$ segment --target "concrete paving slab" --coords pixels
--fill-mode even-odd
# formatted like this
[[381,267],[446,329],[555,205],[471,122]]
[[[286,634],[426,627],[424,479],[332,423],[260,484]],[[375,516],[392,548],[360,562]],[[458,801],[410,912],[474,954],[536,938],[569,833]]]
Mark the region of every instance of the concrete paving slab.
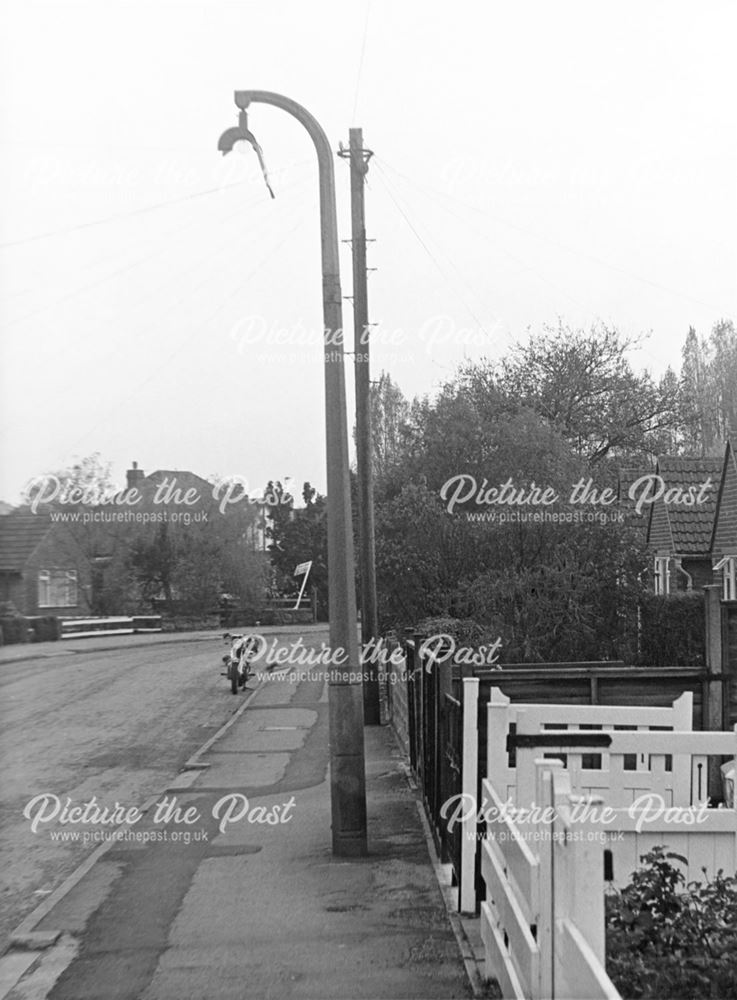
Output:
[[201,773],[200,783],[194,788],[207,788],[228,789],[244,787],[249,788],[268,787],[282,779],[289,764],[290,756],[288,752],[270,753],[251,753],[213,755],[210,759],[211,767],[206,771]]

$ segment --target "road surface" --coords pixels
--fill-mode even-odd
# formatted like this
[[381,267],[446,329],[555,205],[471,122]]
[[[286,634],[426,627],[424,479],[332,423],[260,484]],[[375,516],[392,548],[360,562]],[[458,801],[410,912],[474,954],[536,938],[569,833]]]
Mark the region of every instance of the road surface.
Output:
[[[220,658],[226,648],[216,633],[211,641],[179,642],[64,655],[0,664],[0,760],[0,835],[3,845],[3,890],[0,899],[0,954],[7,948],[9,935],[26,915],[53,890],[95,849],[96,845],[52,840],[51,832],[72,828],[40,822],[36,834],[22,812],[33,798],[46,794],[79,806],[94,798],[102,805],[138,806],[161,790],[191,756],[241,705],[243,695],[232,696],[226,678],[220,675]],[[52,797],[44,808],[50,812],[56,805]]]

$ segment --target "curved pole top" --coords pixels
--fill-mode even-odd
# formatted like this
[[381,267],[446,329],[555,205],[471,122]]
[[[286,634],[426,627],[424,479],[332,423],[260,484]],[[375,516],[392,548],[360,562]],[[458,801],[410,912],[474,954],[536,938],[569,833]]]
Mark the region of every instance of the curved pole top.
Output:
[[243,111],[247,109],[251,103],[263,103],[272,105],[286,111],[301,122],[312,138],[320,154],[326,152],[332,160],[332,152],[326,134],[318,122],[310,112],[297,102],[283,95],[269,91],[253,90],[236,90],[234,96],[236,106]]

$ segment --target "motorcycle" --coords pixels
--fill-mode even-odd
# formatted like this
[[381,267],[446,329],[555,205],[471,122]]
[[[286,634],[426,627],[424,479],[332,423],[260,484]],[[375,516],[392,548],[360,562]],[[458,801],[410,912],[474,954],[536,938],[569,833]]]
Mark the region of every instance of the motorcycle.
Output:
[[230,682],[232,694],[237,694],[239,688],[244,688],[251,674],[251,661],[258,648],[258,643],[255,637],[247,634],[233,634],[226,632],[223,637],[223,641],[230,643],[230,649],[222,658],[225,668],[224,674]]

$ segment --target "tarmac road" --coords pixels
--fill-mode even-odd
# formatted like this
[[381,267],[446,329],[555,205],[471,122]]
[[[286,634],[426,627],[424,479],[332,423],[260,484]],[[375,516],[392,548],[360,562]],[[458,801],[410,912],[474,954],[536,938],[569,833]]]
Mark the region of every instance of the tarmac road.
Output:
[[72,829],[55,823],[41,824],[35,835],[22,812],[31,799],[46,792],[79,806],[94,797],[104,805],[138,806],[161,789],[203,743],[228,719],[241,703],[242,695],[234,697],[219,669],[224,646],[217,633],[211,641],[174,642],[82,653],[59,649],[52,657],[0,664],[0,760],[0,835],[3,845],[3,890],[0,899],[0,954],[6,949],[9,936],[22,919],[91,853],[97,844],[54,841],[50,830]]
[[[17,752],[3,787],[9,801],[12,879],[4,931],[15,931],[12,948],[0,958],[0,996],[8,1000],[278,1000],[380,1000],[446,1000],[480,994],[478,963],[456,919],[450,920],[417,798],[406,780],[403,755],[389,727],[370,727],[364,732],[369,854],[355,857],[334,856],[330,841],[329,700],[325,671],[278,667],[245,698],[232,696],[219,668],[217,640],[162,644],[10,665],[0,656],[13,747],[28,733],[38,744],[26,762]],[[129,837],[108,839],[99,849],[53,839],[45,824],[35,835],[22,807],[42,791],[81,805],[95,796],[101,804],[148,807]],[[56,709],[35,701],[44,678],[61,687]],[[327,632],[312,627],[305,645],[318,650]],[[52,897],[35,896],[33,888],[54,889],[71,873]],[[176,805],[177,818],[160,814]]]

